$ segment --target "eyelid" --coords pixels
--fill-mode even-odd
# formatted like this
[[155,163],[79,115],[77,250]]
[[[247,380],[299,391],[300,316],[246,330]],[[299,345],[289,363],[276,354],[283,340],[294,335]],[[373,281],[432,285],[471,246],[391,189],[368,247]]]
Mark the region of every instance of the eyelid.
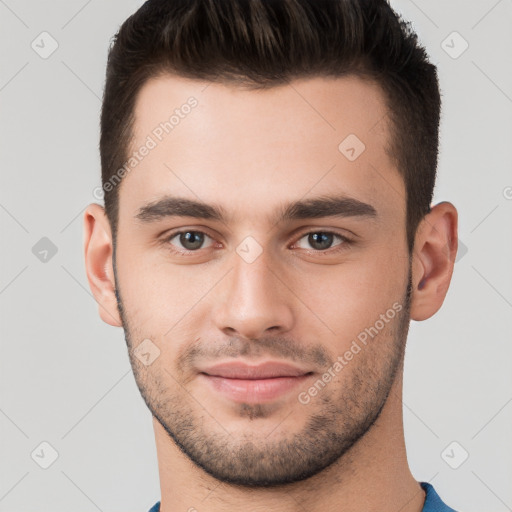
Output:
[[[161,240],[162,244],[167,245],[172,247],[171,252],[180,255],[200,254],[203,249],[207,249],[216,243],[218,243],[215,237],[208,233],[208,232],[204,227],[198,228],[193,228],[181,227],[167,232],[161,236]],[[190,250],[185,248],[180,248],[171,243],[171,240],[179,235],[188,232],[199,233],[204,235],[210,239],[213,243],[209,246],[194,250]]]
[[[216,237],[209,233],[206,227],[201,226],[196,228],[180,227],[165,233],[162,237],[162,243],[173,247],[172,252],[181,255],[200,254],[203,250],[208,249],[219,243]],[[324,250],[307,249],[299,248],[302,251],[317,254],[329,254],[346,249],[348,245],[355,243],[352,238],[335,230],[315,226],[311,226],[307,228],[304,228],[293,237],[295,241],[288,247],[294,247],[301,239],[310,234],[315,233],[321,233],[333,235],[339,237],[342,241],[338,244]],[[182,249],[170,243],[172,239],[179,235],[188,232],[200,233],[211,239],[213,243],[206,247],[202,247],[196,250]]]
[[333,235],[341,239],[340,243],[328,248],[324,250],[306,249],[299,248],[304,251],[316,254],[331,254],[334,252],[342,250],[346,248],[346,246],[355,243],[353,239],[343,234],[338,232],[338,231],[320,228],[308,228],[307,230],[302,232],[295,236],[295,241],[292,245],[292,247],[296,245],[301,239],[310,234],[315,233],[321,233],[326,234]]

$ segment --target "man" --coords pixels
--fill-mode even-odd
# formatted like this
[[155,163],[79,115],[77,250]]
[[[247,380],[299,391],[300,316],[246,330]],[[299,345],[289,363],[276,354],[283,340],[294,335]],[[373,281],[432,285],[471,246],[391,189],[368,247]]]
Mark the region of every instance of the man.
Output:
[[150,0],[123,24],[110,51],[101,122],[101,158],[105,209],[94,203],[85,212],[85,254],[88,279],[105,323],[123,327],[136,382],[153,417],[162,496],[151,511],[390,511],[394,512],[449,511],[430,484],[414,480],[407,463],[402,420],[403,361],[409,320],[427,320],[441,307],[450,282],[457,246],[457,211],[449,202],[431,205],[437,162],[440,98],[436,71],[413,33],[384,0]]

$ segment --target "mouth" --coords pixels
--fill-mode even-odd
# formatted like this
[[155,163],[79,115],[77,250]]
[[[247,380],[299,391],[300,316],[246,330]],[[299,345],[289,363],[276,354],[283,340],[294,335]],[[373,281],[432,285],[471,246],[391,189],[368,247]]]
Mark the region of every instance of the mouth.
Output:
[[239,403],[263,403],[273,401],[289,393],[301,385],[315,373],[286,363],[269,361],[258,365],[250,365],[237,362],[224,363],[203,369],[199,373],[199,377],[206,382],[215,393],[220,394],[232,401]]

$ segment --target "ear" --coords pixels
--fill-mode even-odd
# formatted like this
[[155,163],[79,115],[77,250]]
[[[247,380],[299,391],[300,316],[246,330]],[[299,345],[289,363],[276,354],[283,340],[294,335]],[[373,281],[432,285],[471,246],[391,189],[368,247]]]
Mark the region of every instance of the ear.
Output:
[[100,317],[106,323],[116,327],[122,326],[115,294],[115,284],[113,266],[113,245],[110,224],[103,208],[97,204],[90,204],[87,208],[84,215],[84,247],[86,272],[90,288],[98,304]]
[[457,229],[457,210],[450,202],[442,202],[435,206],[431,210],[423,219],[418,227],[415,238],[412,267],[412,282],[411,319],[420,321],[430,318],[440,309],[448,290],[452,275],[458,246]]

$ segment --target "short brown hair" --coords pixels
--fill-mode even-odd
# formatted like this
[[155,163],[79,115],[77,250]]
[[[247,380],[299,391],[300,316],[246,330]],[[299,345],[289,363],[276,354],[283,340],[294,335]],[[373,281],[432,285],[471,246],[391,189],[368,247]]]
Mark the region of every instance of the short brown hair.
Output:
[[407,240],[411,252],[417,226],[424,215],[430,211],[437,166],[440,110],[441,106],[437,72],[410,26],[397,15],[385,0],[149,0],[122,24],[109,51],[106,80],[101,117],[101,134],[100,147],[105,206],[115,240],[118,217],[118,187],[104,187],[126,161],[130,143],[135,101],[140,88],[151,78],[166,73],[189,78],[224,83],[234,83],[253,88],[268,88],[297,78],[318,77],[339,77],[352,74],[372,79],[380,85],[386,96],[390,115],[391,140],[389,152],[405,182],[407,210]]

